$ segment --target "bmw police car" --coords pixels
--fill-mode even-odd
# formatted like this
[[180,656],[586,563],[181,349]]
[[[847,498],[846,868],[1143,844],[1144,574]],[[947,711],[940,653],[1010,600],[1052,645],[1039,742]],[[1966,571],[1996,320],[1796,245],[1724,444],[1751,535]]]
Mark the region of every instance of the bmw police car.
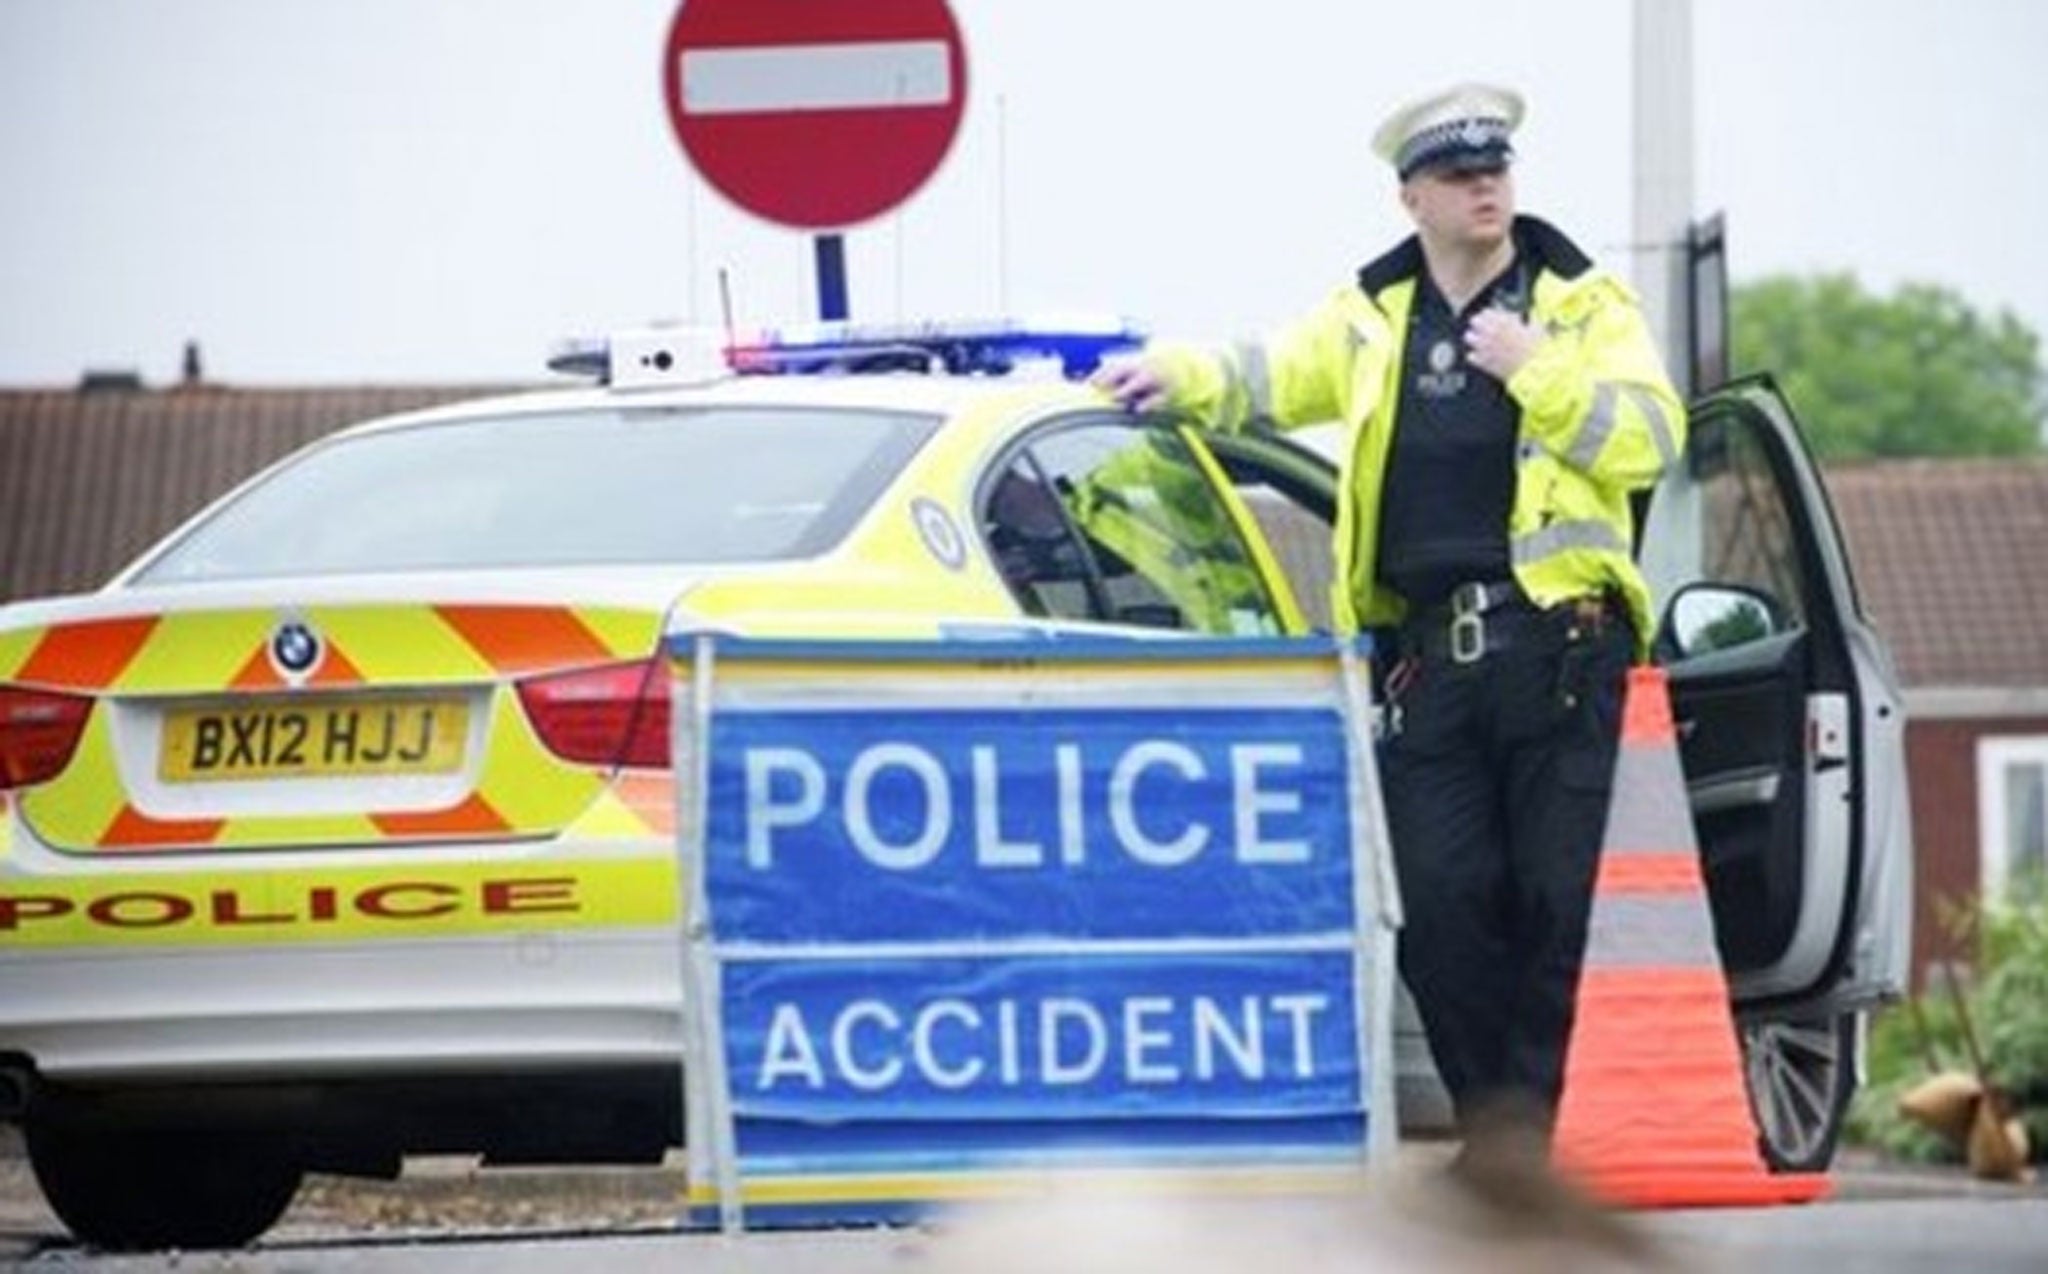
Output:
[[[676,332],[632,332],[560,357],[598,385],[453,405],[352,427],[292,455],[199,514],[97,593],[0,608],[0,1116],[23,1125],[38,1182],[73,1232],[104,1247],[237,1245],[273,1223],[307,1171],[390,1176],[408,1153],[468,1153],[490,1162],[651,1162],[684,1141],[667,635],[709,629],[758,635],[963,637],[1028,629],[1250,637],[1307,633],[1327,624],[1334,469],[1319,451],[1274,434],[1212,435],[1181,419],[1123,414],[1077,378],[1138,336],[1120,325],[990,324],[790,329],[726,351],[732,374],[706,372]],[[1843,552],[1790,418],[1767,385],[1751,382],[1697,405],[1691,453],[1651,508],[1644,561],[1671,610],[1658,648],[1671,667],[1695,812],[1770,1157],[1793,1168],[1827,1161],[1853,1084],[1857,1013],[1901,984],[1908,873],[1899,701],[1883,652],[1858,614]],[[1427,1056],[1411,1029],[1400,1048],[1407,1117],[1431,1117]],[[1065,376],[1003,375],[1018,364],[1054,364]]]

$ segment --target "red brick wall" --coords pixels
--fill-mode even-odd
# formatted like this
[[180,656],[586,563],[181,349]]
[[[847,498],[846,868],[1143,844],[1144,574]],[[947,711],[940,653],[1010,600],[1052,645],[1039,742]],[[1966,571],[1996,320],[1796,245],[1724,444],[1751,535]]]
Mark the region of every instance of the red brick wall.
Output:
[[2048,733],[2048,717],[1988,719],[1918,720],[1909,722],[1906,738],[1916,859],[1914,954],[1915,979],[1931,960],[1970,959],[1970,951],[1948,931],[1944,905],[1974,898],[1982,881],[1979,857],[1979,804],[1976,769],[1977,741],[1983,737]]

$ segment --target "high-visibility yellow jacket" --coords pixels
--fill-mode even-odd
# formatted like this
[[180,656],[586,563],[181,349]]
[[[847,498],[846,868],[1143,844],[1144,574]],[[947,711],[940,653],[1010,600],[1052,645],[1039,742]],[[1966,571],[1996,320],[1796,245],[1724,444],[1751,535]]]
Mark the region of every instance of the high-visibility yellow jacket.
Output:
[[[1609,590],[1625,598],[1644,649],[1653,624],[1648,587],[1632,559],[1633,515],[1628,495],[1652,484],[1684,447],[1685,416],[1632,293],[1616,276],[1592,264],[1560,231],[1533,217],[1515,219],[1516,246],[1534,270],[1529,316],[1548,337],[1505,387],[1520,409],[1515,488],[1508,529],[1512,569],[1522,588],[1539,606]],[[1383,489],[1400,397],[1404,341],[1423,257],[1413,237],[1367,267],[1307,315],[1263,339],[1222,347],[1160,345],[1144,355],[1169,378],[1175,404],[1216,429],[1237,430],[1265,421],[1283,428],[1333,421],[1347,425],[1335,546],[1332,612],[1340,632],[1400,621],[1404,604],[1377,581],[1377,538]]]

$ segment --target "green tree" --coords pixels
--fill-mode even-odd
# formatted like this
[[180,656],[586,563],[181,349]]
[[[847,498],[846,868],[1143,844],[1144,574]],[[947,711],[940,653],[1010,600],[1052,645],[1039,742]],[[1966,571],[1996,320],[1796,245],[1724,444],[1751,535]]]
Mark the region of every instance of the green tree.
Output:
[[2037,454],[2041,451],[2048,405],[2038,336],[2008,311],[1986,318],[1949,288],[1923,284],[1904,285],[1887,298],[1867,292],[1850,273],[1801,277],[1775,275],[1734,288],[1731,315],[1732,364],[1736,372],[1771,371],[1785,390],[1817,454],[1831,460],[1879,457]]

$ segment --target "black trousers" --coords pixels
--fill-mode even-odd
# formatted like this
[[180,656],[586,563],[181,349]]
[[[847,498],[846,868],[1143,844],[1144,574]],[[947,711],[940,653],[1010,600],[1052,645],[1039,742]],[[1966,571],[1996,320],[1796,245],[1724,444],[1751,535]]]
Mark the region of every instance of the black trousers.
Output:
[[1389,720],[1399,719],[1383,753],[1382,780],[1406,920],[1399,939],[1400,969],[1416,1001],[1431,1050],[1462,1126],[1506,1103],[1547,1129],[1554,1122],[1617,750],[1621,699],[1635,641],[1624,621],[1576,627],[1531,610],[1500,626],[1516,639],[1469,664],[1453,663],[1440,648],[1410,664],[1407,683],[1388,693]]

